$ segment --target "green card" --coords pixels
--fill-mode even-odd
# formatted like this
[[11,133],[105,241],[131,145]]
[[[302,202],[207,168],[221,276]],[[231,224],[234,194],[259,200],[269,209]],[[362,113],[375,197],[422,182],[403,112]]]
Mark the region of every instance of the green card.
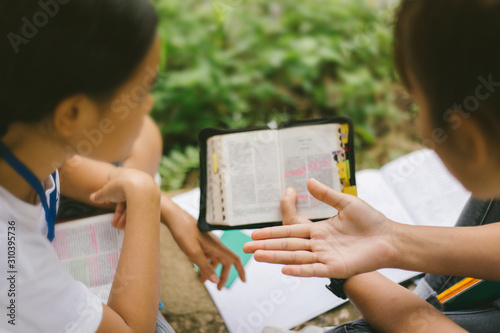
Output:
[[[220,239],[225,246],[226,246],[239,256],[244,266],[249,261],[253,254],[247,254],[243,252],[243,245],[248,242],[252,240],[251,237],[244,233],[239,230],[229,230],[224,232]],[[233,264],[230,269],[229,275],[225,285],[228,289],[239,275]],[[219,264],[215,271],[219,277],[223,266]]]

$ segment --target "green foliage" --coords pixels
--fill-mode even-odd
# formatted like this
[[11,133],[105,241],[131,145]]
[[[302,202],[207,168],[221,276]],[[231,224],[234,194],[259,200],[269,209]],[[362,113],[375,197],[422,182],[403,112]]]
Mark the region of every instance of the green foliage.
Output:
[[365,0],[304,0],[300,1],[238,0],[186,1],[154,0],[160,16],[160,32],[162,39],[162,61],[165,70],[154,91],[156,103],[153,113],[165,137],[166,150],[195,144],[198,131],[206,126],[239,127],[264,124],[272,120],[280,122],[291,118],[298,119],[337,115],[350,115],[354,121],[359,140],[368,145],[375,140],[374,124],[382,118],[397,119],[392,86],[396,80],[392,62],[392,33],[390,12]]
[[198,148],[192,146],[188,146],[182,151],[174,150],[169,153],[169,155],[163,157],[160,164],[159,171],[162,181],[162,189],[166,191],[175,190],[183,188],[188,174],[199,167],[199,152]]

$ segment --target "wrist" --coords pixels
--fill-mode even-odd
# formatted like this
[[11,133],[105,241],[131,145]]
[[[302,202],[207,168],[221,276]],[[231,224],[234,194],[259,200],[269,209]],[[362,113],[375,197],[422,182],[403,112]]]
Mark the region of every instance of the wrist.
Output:
[[388,219],[389,231],[387,239],[387,253],[386,257],[387,259],[387,263],[383,268],[402,268],[402,258],[404,258],[404,252],[407,241],[405,238],[408,233],[406,229],[409,225],[402,224]]
[[128,215],[132,214],[132,212],[140,213],[142,215],[151,213],[158,214],[158,221],[159,223],[160,214],[161,192],[158,186],[152,182],[150,185],[146,182],[130,182],[125,192],[126,194],[127,214]]
[[174,215],[178,206],[164,193],[162,193],[161,196],[161,205],[160,207],[162,216],[164,216],[170,220],[169,216],[170,217],[173,213]]
[[343,288],[344,292],[350,297],[352,296],[353,292],[359,290],[360,286],[364,286],[367,280],[365,279],[373,274],[373,272],[367,272],[369,273],[364,273],[356,275],[353,276],[348,278],[344,283]]
[[343,288],[345,283],[348,279],[343,279],[331,278],[330,280],[330,284],[326,284],[326,288],[330,291],[336,296],[342,299],[347,299],[347,295],[345,293]]
[[129,198],[143,197],[144,198],[152,198],[159,202],[160,198],[161,192],[158,186],[151,177],[146,174],[142,175],[128,178],[124,185],[124,191],[127,197],[127,202]]
[[195,220],[179,206],[175,203],[167,196],[163,193],[161,196],[161,203],[160,207],[161,215],[161,219],[164,224],[171,229],[176,227],[178,225],[185,225],[185,223]]

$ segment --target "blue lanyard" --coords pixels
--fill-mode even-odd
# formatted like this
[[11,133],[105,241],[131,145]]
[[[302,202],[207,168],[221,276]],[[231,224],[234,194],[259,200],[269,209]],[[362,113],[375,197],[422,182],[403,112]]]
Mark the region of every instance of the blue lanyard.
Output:
[[44,188],[41,183],[31,171],[14,156],[4,144],[0,140],[0,154],[8,164],[26,180],[36,191],[39,197],[45,212],[45,216],[48,227],[48,233],[47,237],[51,243],[53,241],[55,234],[55,223],[57,211],[56,208],[57,194],[56,173],[55,171],[52,175],[53,180],[56,187],[50,195],[50,208],[48,204]]

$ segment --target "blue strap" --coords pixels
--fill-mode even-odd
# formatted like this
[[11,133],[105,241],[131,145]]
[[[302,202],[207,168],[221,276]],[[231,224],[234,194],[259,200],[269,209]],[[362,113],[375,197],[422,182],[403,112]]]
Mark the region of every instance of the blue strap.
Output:
[[[33,187],[37,193],[39,197],[45,212],[45,216],[48,227],[48,239],[52,242],[55,236],[55,227],[56,213],[57,187],[50,195],[50,208],[48,204],[44,188],[41,183],[31,171],[11,153],[7,147],[0,141],[0,156],[2,156],[7,163]],[[56,187],[56,171],[52,175]]]
[[50,197],[50,212],[51,218],[47,220],[47,215],[46,214],[46,218],[48,229],[48,233],[47,237],[51,243],[55,237],[55,223],[57,215],[57,196],[58,192],[57,187],[57,176],[55,171],[52,175],[51,174],[54,184],[54,190],[51,192]]

